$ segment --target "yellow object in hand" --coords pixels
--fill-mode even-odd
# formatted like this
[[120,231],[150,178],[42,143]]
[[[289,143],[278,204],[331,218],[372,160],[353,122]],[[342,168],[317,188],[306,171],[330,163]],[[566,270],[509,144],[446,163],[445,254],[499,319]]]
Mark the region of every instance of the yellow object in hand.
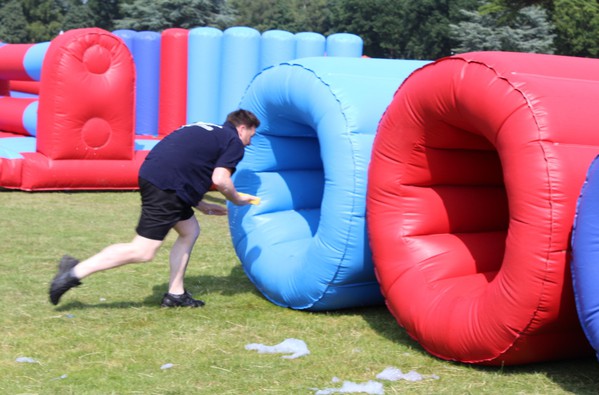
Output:
[[[261,201],[262,200],[258,197],[256,197],[251,200],[250,199],[250,204],[255,205],[259,205]],[[244,196],[250,196],[250,195],[245,193],[239,192],[238,193],[239,195]]]

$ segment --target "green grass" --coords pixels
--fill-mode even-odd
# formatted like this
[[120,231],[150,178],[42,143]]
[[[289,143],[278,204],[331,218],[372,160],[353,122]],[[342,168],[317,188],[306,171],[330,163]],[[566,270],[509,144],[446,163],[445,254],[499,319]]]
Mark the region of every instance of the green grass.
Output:
[[[438,380],[384,382],[385,394],[599,394],[599,364],[594,358],[514,367],[485,368],[443,361],[429,355],[400,328],[385,308],[379,307],[322,313],[311,313],[280,308],[265,300],[245,276],[231,245],[226,217],[198,216],[203,230],[188,269],[187,288],[208,303],[203,309],[160,309],[158,304],[166,288],[168,275],[167,255],[174,238],[170,234],[155,261],[96,274],[85,280],[83,285],[66,294],[58,307],[52,306],[47,300],[47,290],[58,260],[65,252],[83,259],[111,243],[128,241],[132,238],[138,215],[139,196],[136,192],[68,193],[31,193],[0,191],[0,329],[0,394],[315,394],[315,389],[340,388],[342,383],[331,382],[333,378],[360,383],[375,379],[376,375],[389,366],[426,375],[438,375]],[[288,338],[299,338],[307,343],[311,355],[291,360],[281,358],[281,354],[260,354],[243,348],[248,343],[277,344]],[[17,357],[32,357],[38,363],[17,363]],[[211,192],[210,200],[221,202],[220,195]],[[171,369],[160,369],[166,363],[174,364]]]

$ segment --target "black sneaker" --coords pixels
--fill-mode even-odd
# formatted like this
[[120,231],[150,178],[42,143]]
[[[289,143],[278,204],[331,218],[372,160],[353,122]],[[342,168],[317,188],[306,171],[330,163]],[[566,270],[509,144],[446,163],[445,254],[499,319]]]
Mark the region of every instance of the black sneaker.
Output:
[[161,307],[201,307],[205,305],[204,301],[193,299],[191,294],[187,290],[181,295],[175,295],[170,293],[166,293],[163,298],[161,303]]
[[80,262],[73,257],[66,255],[64,255],[58,265],[58,272],[52,281],[49,291],[50,300],[52,304],[57,305],[62,295],[70,289],[80,285],[81,283],[79,279],[72,275],[71,272],[72,268]]

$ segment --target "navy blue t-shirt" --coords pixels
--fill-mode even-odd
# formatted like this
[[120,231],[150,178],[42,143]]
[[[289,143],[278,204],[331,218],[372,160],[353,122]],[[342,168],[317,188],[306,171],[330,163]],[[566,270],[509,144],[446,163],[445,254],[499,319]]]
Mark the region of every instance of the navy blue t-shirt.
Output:
[[227,121],[223,126],[203,123],[198,123],[184,126],[163,138],[148,154],[139,171],[139,176],[162,190],[174,190],[183,201],[193,206],[197,205],[212,185],[212,174],[215,167],[225,167],[234,171],[244,154],[244,146],[233,124]]

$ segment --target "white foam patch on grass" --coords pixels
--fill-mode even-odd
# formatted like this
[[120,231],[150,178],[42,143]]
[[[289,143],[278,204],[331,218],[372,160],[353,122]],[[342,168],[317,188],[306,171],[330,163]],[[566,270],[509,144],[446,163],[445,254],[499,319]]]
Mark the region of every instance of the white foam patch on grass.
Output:
[[328,395],[338,393],[363,393],[375,395],[383,395],[384,391],[383,384],[377,381],[370,380],[370,381],[363,383],[356,383],[349,381],[344,381],[342,386],[339,388],[329,388],[318,390],[316,390],[315,395]]
[[[327,395],[339,393],[362,393],[374,395],[384,395],[384,387],[382,383],[374,380],[371,380],[365,383],[356,383],[349,381],[344,381],[342,387],[336,388],[314,389],[316,395]],[[393,367],[388,367],[376,376],[377,380],[396,381],[403,380],[412,382],[425,380],[426,379],[439,379],[438,375],[423,375],[413,370],[406,373],[403,373],[400,369]],[[333,383],[340,382],[340,378],[334,377],[332,381]]]
[[[278,353],[289,354],[281,358],[292,359],[311,354],[305,342],[298,339],[289,338],[276,345],[271,346],[255,343],[245,345],[245,350],[254,350],[261,354],[273,354]],[[376,395],[384,395],[384,385],[380,381],[371,380],[361,383],[357,383],[350,381],[343,381],[340,388],[323,388],[325,389],[312,388],[314,395],[322,395],[341,394],[358,393]],[[410,382],[415,382],[427,379],[439,379],[438,375],[423,375],[413,370],[403,373],[401,369],[394,367],[388,367],[375,376],[377,380],[394,381],[404,380]],[[333,383],[340,383],[342,380],[335,376],[332,380]]]
[[375,377],[381,380],[394,381],[403,380],[415,382],[416,381],[420,381],[429,378],[438,379],[438,376],[434,375],[426,376],[419,373],[411,369],[408,373],[403,373],[400,369],[393,367],[388,367]]
[[19,357],[17,358],[16,358],[15,362],[22,363],[38,363],[38,361],[30,357]]
[[310,354],[310,352],[305,342],[301,340],[297,339],[289,338],[278,344],[273,346],[269,346],[261,344],[255,343],[247,344],[245,347],[246,350],[254,350],[260,353],[269,353],[271,354],[275,353],[292,354],[282,356],[282,358],[293,359],[301,357]]

